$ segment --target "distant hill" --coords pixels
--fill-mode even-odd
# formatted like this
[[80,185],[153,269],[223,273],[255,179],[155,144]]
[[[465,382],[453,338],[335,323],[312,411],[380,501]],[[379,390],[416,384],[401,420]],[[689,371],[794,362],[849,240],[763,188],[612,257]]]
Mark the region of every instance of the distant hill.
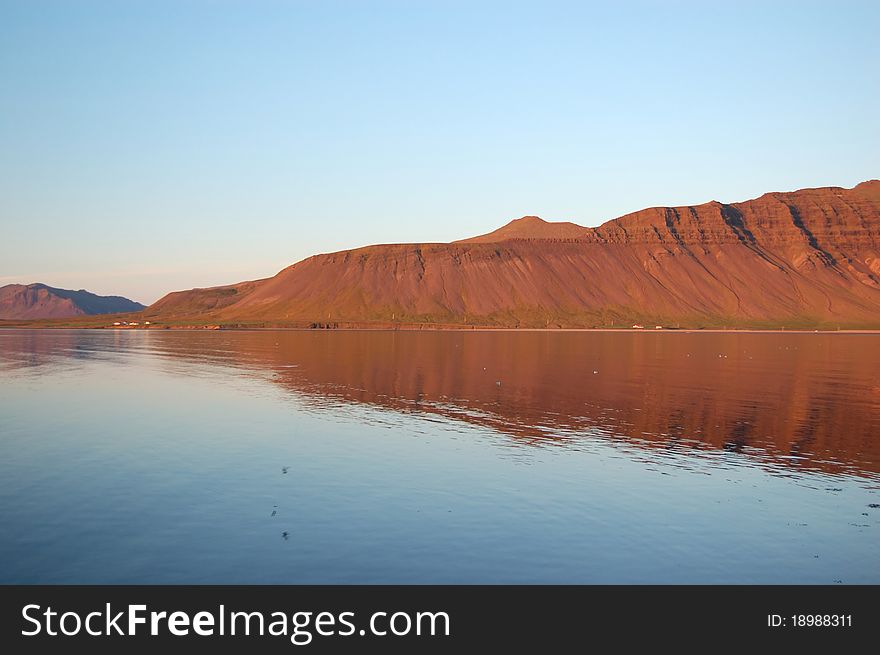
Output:
[[100,296],[81,289],[77,291],[55,288],[39,283],[29,285],[13,284],[0,287],[0,319],[29,319],[62,318],[84,315],[136,312],[145,309],[144,305],[119,296]]
[[880,181],[874,179],[851,188],[829,187],[766,194],[754,200],[729,204],[714,201],[696,206],[646,208],[591,229],[570,223],[549,223],[532,216],[520,218],[489,234],[451,243],[379,245],[308,257],[268,279],[168,294],[144,311],[147,318],[190,323],[381,325],[392,323],[434,323],[512,327],[571,327],[628,326],[633,323],[687,327],[784,325],[794,327],[850,325],[880,327]]

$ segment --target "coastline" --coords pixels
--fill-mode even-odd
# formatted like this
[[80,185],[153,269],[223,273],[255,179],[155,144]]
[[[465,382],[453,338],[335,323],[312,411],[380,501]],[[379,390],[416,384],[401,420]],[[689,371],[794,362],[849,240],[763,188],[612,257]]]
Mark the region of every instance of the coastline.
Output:
[[847,334],[879,335],[880,328],[849,328],[839,329],[805,328],[775,328],[753,327],[732,328],[698,327],[650,329],[601,327],[551,327],[547,328],[483,326],[402,324],[396,326],[378,325],[355,325],[340,327],[278,326],[201,325],[102,326],[86,325],[48,325],[43,321],[35,321],[33,325],[20,320],[6,326],[0,319],[0,330],[105,330],[128,331],[163,331],[186,332],[194,331],[279,332],[283,331],[298,332],[478,332],[505,333],[583,333],[680,334]]

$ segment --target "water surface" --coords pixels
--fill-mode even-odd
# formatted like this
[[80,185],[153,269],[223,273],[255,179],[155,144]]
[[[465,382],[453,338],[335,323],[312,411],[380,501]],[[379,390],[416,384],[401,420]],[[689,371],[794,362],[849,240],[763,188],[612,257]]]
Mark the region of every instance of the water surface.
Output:
[[820,334],[525,332],[308,332],[0,330],[0,582],[51,583],[508,583],[880,583],[880,338],[872,335]]

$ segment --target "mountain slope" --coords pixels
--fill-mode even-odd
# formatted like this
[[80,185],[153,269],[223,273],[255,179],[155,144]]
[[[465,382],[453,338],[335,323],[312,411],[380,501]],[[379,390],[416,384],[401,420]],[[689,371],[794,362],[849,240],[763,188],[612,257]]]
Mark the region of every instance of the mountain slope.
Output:
[[55,288],[39,283],[26,285],[12,284],[0,287],[0,319],[28,319],[63,318],[82,315],[89,315],[139,311],[145,308],[144,305],[119,296],[101,296],[82,290],[75,291]]
[[844,324],[880,326],[880,181],[874,180],[849,189],[833,187],[767,194],[747,202],[644,209],[592,228],[525,217],[487,235],[447,244],[379,245],[311,257],[285,269],[272,278],[223,287],[170,294],[146,310],[148,316],[216,322],[304,323],[434,322],[529,327],[559,326],[588,327],[643,321],[694,326],[790,324],[802,326]]

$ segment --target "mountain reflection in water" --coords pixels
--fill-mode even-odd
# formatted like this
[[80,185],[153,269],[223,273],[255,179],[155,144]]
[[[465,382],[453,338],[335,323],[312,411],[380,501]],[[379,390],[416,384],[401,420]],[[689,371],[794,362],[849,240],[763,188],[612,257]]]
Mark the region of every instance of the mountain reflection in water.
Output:
[[[880,342],[875,335],[792,333],[466,332],[348,331],[342,332],[306,331],[194,332],[152,331],[110,334],[121,352],[139,347],[164,357],[168,366],[184,369],[194,363],[223,365],[268,374],[273,383],[294,394],[316,410],[353,402],[399,412],[424,414],[485,427],[510,438],[510,445],[576,447],[586,438],[599,438],[622,445],[670,452],[731,451],[751,456],[769,465],[872,476],[880,472]],[[83,358],[108,350],[107,332],[55,332],[51,341],[32,331],[8,332],[2,342],[8,366],[39,366],[42,361]]]
[[0,583],[727,583],[878,583],[876,533],[880,509],[880,339],[874,335],[739,333],[227,331],[0,330]]

